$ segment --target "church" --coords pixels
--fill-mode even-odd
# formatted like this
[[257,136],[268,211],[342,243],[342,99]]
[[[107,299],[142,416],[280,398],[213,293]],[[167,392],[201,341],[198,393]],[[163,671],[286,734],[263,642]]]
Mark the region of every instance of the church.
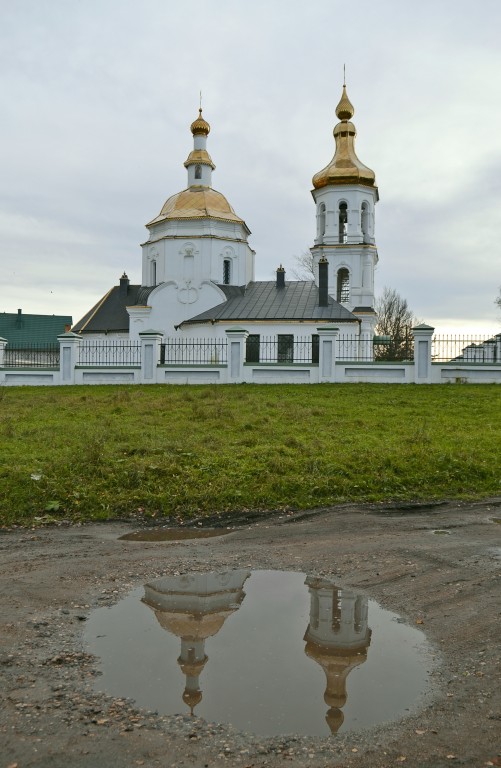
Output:
[[374,273],[378,258],[375,240],[375,210],[378,194],[374,172],[359,160],[355,151],[356,128],[352,121],[354,110],[343,84],[342,95],[336,110],[338,121],[334,128],[335,152],[329,163],[312,178],[315,216],[311,226],[315,235],[311,251],[314,280],[287,280],[283,266],[276,264],[276,280],[255,281],[255,253],[249,243],[250,229],[221,192],[212,187],[212,178],[215,166],[207,148],[210,125],[203,117],[201,108],[191,127],[193,147],[184,164],[187,174],[187,188],[168,198],[158,214],[146,225],[150,236],[142,246],[142,284],[133,286],[125,274],[71,330],[86,339],[121,339],[138,340],[140,333],[156,331],[165,337],[221,339],[229,329],[244,329],[259,350],[259,338],[276,338],[283,349],[296,338],[315,337],[319,328],[336,325],[341,337],[371,344],[377,319],[374,309]]

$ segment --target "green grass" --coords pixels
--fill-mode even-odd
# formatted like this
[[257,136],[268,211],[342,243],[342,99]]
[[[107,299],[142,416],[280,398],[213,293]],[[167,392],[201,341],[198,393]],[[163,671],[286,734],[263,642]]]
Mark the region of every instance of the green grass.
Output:
[[477,498],[501,494],[501,388],[493,385],[464,386],[356,385],[274,386],[243,385],[186,387],[182,386],[21,388],[0,389],[0,523],[29,523],[37,519],[104,519],[136,513],[184,517],[222,512],[263,509],[308,508],[350,501],[413,500],[449,498]]

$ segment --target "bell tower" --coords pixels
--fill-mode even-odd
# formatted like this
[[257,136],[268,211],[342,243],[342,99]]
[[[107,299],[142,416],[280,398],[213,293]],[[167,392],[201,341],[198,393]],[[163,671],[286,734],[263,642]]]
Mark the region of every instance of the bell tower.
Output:
[[316,237],[311,251],[317,275],[319,259],[327,259],[329,266],[328,294],[360,318],[366,332],[373,330],[376,320],[374,309],[374,272],[378,259],[375,237],[375,206],[379,198],[374,172],[359,160],[355,151],[356,128],[351,120],[355,109],[349,100],[344,83],[341,98],[336,109],[336,115],[339,120],[333,131],[336,146],[333,158],[326,167],[314,175],[312,195],[316,206]]

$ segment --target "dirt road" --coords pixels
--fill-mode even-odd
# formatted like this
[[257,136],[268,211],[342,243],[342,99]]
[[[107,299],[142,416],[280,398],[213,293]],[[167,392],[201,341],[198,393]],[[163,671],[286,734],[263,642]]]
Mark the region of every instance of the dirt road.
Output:
[[[423,767],[501,765],[501,588],[501,501],[500,497],[482,503],[397,507],[351,505],[297,514],[241,519],[229,536],[164,543],[125,541],[118,537],[139,527],[126,523],[0,531],[0,768],[128,766],[183,766],[187,768],[304,766],[416,766]],[[287,737],[261,738],[236,731],[232,727],[182,715],[166,717],[135,708],[133,702],[93,692],[98,661],[88,654],[82,640],[84,625],[93,607],[113,604],[128,591],[159,575],[250,566],[255,569],[294,570],[334,577],[341,587],[352,587],[403,617],[411,625],[419,624],[435,650],[438,664],[432,675],[432,696],[419,711],[376,729],[320,738]]]

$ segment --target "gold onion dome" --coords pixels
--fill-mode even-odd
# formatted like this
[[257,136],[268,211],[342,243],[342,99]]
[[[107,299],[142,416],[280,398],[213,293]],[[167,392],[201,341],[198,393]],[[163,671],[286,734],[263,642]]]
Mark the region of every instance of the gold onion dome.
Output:
[[193,716],[194,709],[197,705],[202,700],[203,696],[202,692],[199,690],[193,691],[185,690],[182,696],[183,702],[189,706]]
[[346,92],[346,87],[347,86],[343,85],[343,90],[341,98],[336,108],[336,114],[339,120],[351,120],[354,114],[354,108],[349,99]]
[[361,162],[356,155],[354,144],[356,135],[355,125],[350,120],[354,114],[354,108],[347,95],[344,84],[341,98],[336,108],[336,114],[340,121],[335,127],[333,133],[336,144],[335,153],[330,163],[323,169],[313,176],[312,182],[315,190],[331,184],[359,184],[365,186],[376,187],[375,173]]
[[203,135],[207,136],[210,131],[210,126],[208,122],[202,117],[202,109],[200,106],[198,118],[195,119],[191,125],[190,128],[193,135]]

